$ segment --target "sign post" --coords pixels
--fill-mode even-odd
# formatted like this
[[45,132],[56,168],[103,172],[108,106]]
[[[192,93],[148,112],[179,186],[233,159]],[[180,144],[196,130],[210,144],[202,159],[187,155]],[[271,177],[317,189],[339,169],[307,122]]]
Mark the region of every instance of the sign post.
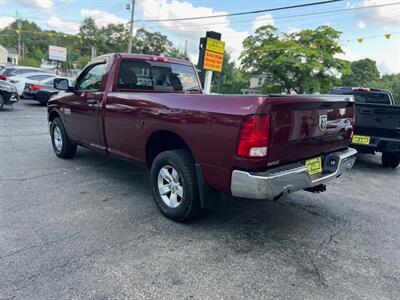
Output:
[[211,89],[212,76],[213,72],[222,72],[223,57],[225,48],[225,43],[221,41],[221,34],[216,32],[210,31],[206,31],[206,37],[200,39],[199,52],[199,61],[198,66],[205,71],[204,90],[206,94],[210,93]]

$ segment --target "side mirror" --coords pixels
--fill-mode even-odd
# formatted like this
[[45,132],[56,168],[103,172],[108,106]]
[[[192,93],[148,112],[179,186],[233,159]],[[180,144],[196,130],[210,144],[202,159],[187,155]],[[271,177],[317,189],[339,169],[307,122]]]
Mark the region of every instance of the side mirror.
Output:
[[53,83],[53,87],[59,90],[61,90],[66,91],[71,90],[68,80],[64,78],[55,78]]

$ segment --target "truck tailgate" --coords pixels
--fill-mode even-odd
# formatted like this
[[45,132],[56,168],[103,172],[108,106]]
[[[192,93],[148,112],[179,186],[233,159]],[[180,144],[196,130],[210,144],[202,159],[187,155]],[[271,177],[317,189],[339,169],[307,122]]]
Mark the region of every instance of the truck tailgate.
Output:
[[270,99],[271,107],[270,113],[271,117],[270,142],[268,153],[268,165],[281,164],[293,162],[318,156],[338,150],[346,148],[349,144],[351,138],[352,126],[354,111],[354,102],[351,96],[335,95],[272,95]]
[[396,106],[376,104],[362,104],[356,103],[356,134],[362,135],[373,136],[395,139],[400,139],[400,106]]

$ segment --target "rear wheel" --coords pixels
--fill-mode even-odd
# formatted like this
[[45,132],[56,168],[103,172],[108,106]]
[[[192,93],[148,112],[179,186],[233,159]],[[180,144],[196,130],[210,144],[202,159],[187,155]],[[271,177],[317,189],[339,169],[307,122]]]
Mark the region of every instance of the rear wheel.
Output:
[[0,94],[0,110],[2,110],[5,104],[5,100],[3,96]]
[[399,166],[400,162],[400,153],[395,153],[383,152],[382,155],[382,165],[385,167],[397,168]]
[[56,155],[61,158],[69,158],[73,157],[76,153],[77,149],[77,145],[70,140],[67,134],[61,119],[57,117],[52,121],[50,130],[51,134],[52,143],[53,149]]
[[151,181],[154,199],[158,207],[165,216],[175,221],[182,222],[197,217],[201,212],[198,188],[196,175],[193,158],[189,152],[185,150],[171,150],[160,153],[155,159],[151,168]]

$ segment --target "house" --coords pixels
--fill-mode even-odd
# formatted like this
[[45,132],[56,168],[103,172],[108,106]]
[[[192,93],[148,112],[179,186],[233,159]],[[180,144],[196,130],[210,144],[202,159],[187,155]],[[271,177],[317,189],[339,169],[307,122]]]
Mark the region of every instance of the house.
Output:
[[18,53],[17,49],[13,48],[6,48],[1,45],[0,46],[0,64],[7,64],[7,63],[11,64],[18,65]]
[[248,88],[245,88],[241,89],[242,94],[249,95],[254,95],[261,94],[262,92],[262,87],[268,75],[262,74],[258,75],[257,75],[250,78],[250,83]]
[[8,63],[10,63],[14,65],[18,65],[18,53],[17,49],[13,48],[7,48],[6,50],[8,51],[7,60]]
[[6,64],[7,62],[7,58],[8,52],[6,48],[4,48],[1,44],[0,47],[0,64]]

